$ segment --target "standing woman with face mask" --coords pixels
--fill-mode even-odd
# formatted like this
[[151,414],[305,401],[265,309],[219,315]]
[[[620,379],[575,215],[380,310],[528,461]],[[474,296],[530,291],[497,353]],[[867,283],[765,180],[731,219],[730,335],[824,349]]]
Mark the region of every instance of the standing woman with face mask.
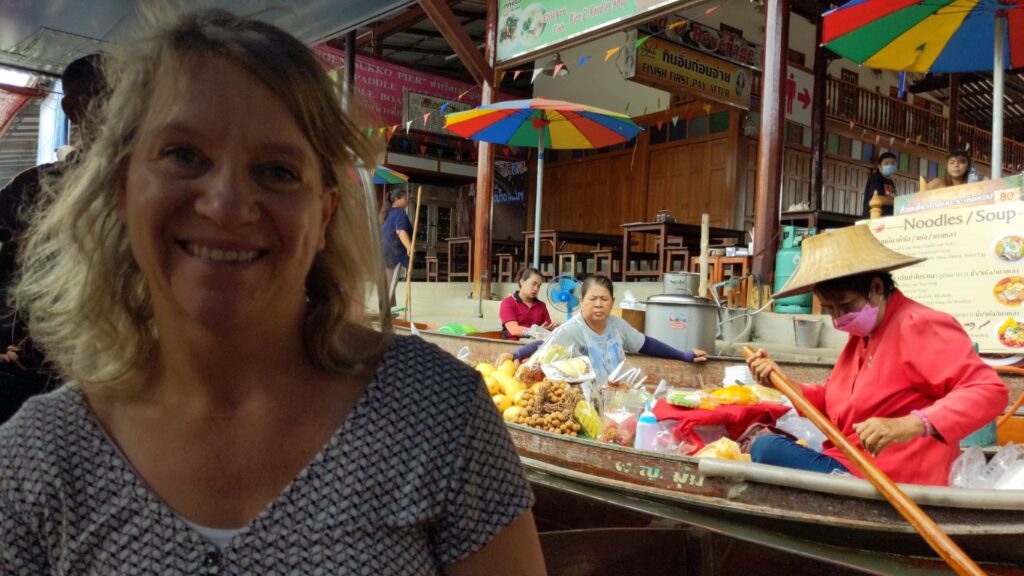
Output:
[[[892,197],[895,191],[895,184],[891,177],[897,172],[897,156],[891,152],[886,152],[879,155],[877,167],[868,180],[865,186],[862,211],[863,218],[870,218],[870,210],[869,203],[874,193],[883,196]],[[883,205],[883,216],[893,216],[893,207],[889,205]]]
[[[851,335],[825,384],[800,385],[803,394],[854,444],[874,455],[876,464],[896,482],[946,486],[950,469],[959,452],[960,440],[995,418],[1007,407],[1008,391],[994,371],[977,357],[969,337],[954,318],[909,299],[896,288],[890,271],[919,263],[923,260],[896,253],[881,244],[865,226],[857,225],[809,238],[803,243],[801,266],[775,299],[814,290],[836,328]],[[805,448],[781,436],[767,435],[757,438],[751,448],[752,459],[757,462],[826,473],[841,471],[860,475],[838,448],[826,440],[822,454]],[[768,377],[775,365],[762,350],[748,360],[752,373],[762,384],[770,385]]]

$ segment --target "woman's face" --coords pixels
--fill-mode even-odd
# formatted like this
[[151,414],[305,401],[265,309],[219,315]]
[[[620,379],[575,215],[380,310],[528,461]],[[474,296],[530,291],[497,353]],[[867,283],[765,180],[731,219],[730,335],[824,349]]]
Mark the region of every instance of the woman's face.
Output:
[[961,156],[956,156],[948,159],[947,162],[947,172],[951,178],[958,179],[962,179],[968,170],[969,168],[969,163],[967,159]]
[[589,322],[600,321],[606,320],[612,309],[614,300],[611,293],[604,287],[597,284],[593,284],[583,297],[581,305],[581,312],[585,320]]
[[175,71],[159,77],[148,114],[141,123],[119,196],[118,212],[127,229],[132,252],[147,281],[157,319],[186,317],[207,327],[293,322],[305,308],[305,279],[317,252],[323,247],[326,227],[336,202],[335,191],[325,188],[318,156],[286,107],[276,96],[237,65],[220,56],[186,60]]
[[531,274],[528,279],[519,281],[520,291],[520,297],[529,300],[533,300],[537,298],[543,279],[537,274]]
[[879,313],[874,328],[880,324],[884,313],[883,285],[881,280],[874,278],[867,297],[855,291],[847,290],[839,293],[814,291],[820,302],[824,313],[829,315],[835,320],[847,314],[861,311],[867,305],[879,307]]

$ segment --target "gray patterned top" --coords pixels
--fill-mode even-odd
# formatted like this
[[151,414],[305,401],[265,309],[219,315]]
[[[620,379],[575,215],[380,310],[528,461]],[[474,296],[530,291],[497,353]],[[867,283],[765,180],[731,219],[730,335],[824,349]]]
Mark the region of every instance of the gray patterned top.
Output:
[[396,337],[363,397],[327,444],[285,490],[221,551],[193,531],[142,481],[95,420],[78,385],[70,384],[55,392],[30,400],[12,420],[0,428],[0,574],[147,574],[176,575],[213,574],[438,574],[441,567],[469,556],[532,505],[533,498],[507,431],[478,374],[420,338]]

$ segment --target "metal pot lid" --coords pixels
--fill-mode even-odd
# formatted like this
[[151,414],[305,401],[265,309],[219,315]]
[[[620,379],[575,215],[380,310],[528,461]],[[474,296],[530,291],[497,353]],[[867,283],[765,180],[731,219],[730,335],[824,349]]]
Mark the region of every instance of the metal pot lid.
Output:
[[660,294],[648,298],[646,302],[649,304],[668,304],[675,305],[704,306],[714,308],[718,308],[711,299],[703,298],[680,294]]

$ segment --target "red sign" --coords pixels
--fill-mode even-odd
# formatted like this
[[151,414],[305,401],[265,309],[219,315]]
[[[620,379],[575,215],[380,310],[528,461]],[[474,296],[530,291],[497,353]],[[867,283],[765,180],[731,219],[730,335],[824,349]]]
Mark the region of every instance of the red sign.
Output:
[[[424,94],[447,100],[463,102],[477,107],[481,101],[480,89],[475,85],[423,72],[360,54],[356,54],[355,92],[364,98],[365,102],[379,117],[383,125],[403,124],[402,110],[404,94],[408,91]],[[322,44],[316,48],[329,66],[340,70],[344,68],[344,53]]]

